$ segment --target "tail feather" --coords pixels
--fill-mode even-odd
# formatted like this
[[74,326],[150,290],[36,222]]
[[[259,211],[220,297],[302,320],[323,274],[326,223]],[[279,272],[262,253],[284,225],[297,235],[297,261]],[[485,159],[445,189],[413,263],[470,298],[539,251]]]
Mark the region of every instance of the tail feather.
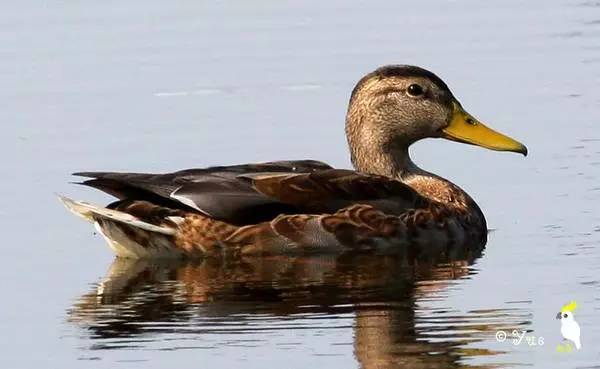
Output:
[[120,257],[137,259],[146,258],[170,258],[183,256],[184,252],[174,244],[174,236],[176,232],[176,224],[173,220],[174,227],[154,225],[143,221],[132,215],[122,211],[105,208],[59,196],[60,200],[68,210],[94,224],[95,228],[105,239],[112,250]]
[[123,212],[93,205],[85,202],[77,201],[67,198],[63,196],[59,196],[59,199],[67,209],[76,215],[81,217],[92,223],[96,222],[99,217],[108,220],[120,223],[151,232],[158,233],[165,235],[171,236],[175,234],[175,229],[168,227],[155,225],[142,221],[130,214]]

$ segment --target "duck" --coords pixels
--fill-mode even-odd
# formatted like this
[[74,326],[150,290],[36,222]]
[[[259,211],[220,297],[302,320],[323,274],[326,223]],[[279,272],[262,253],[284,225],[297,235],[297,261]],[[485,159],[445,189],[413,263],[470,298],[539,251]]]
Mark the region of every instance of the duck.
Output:
[[118,257],[133,258],[180,258],[236,256],[273,256],[357,252],[417,252],[425,248],[444,251],[457,245],[469,249],[482,249],[486,244],[488,231],[485,217],[481,209],[467,193],[449,180],[420,168],[410,159],[409,148],[413,143],[428,138],[440,138],[490,149],[528,155],[526,145],[488,127],[465,110],[443,80],[424,68],[408,65],[388,65],[376,69],[360,79],[351,92],[345,122],[345,130],[353,169],[339,169],[317,160],[288,160],[182,170],[170,173],[79,172],[73,175],[86,178],[80,183],[114,196],[117,200],[104,207],[59,196],[68,210],[92,223]]

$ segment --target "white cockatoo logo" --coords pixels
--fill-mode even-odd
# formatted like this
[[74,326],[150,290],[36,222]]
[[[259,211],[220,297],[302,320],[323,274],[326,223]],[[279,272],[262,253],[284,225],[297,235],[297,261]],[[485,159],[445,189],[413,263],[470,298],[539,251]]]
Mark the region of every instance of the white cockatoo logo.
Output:
[[[573,311],[577,308],[577,304],[575,301],[571,301],[571,302],[563,306],[560,312],[556,315],[556,319],[561,319],[561,333],[564,339],[572,342],[577,350],[581,350],[580,330],[580,326],[576,321],[574,317]],[[571,351],[571,347],[568,343],[566,347],[559,346],[557,349],[559,351]]]

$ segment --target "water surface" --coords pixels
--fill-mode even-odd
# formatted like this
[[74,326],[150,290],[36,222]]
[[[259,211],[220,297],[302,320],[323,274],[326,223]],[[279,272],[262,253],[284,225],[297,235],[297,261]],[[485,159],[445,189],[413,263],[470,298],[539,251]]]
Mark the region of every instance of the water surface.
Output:
[[[0,184],[0,219],[3,241],[0,365],[5,368],[72,367],[82,368],[177,367],[332,367],[336,368],[453,367],[594,367],[600,360],[595,344],[600,341],[600,262],[599,165],[600,2],[577,0],[479,2],[474,0],[401,2],[354,1],[286,3],[267,1],[238,3],[182,1],[168,4],[158,1],[77,3],[28,1],[0,4],[2,130],[0,149],[4,179]],[[210,165],[282,159],[315,158],[340,167],[350,167],[342,126],[347,102],[353,84],[366,72],[386,63],[413,63],[431,69],[444,79],[465,107],[481,120],[527,144],[531,154],[526,158],[438,140],[417,143],[411,153],[418,164],[459,184],[480,204],[493,231],[483,255],[451,255],[423,260],[401,257],[305,258],[159,264],[117,261],[89,225],[69,215],[55,199],[55,192],[95,202],[109,201],[105,195],[69,184],[71,171],[89,170],[165,171]],[[581,305],[575,315],[582,328],[583,351],[570,354],[555,353],[560,336],[556,312],[572,298]],[[495,333],[516,330],[544,340],[543,346],[498,341]]]

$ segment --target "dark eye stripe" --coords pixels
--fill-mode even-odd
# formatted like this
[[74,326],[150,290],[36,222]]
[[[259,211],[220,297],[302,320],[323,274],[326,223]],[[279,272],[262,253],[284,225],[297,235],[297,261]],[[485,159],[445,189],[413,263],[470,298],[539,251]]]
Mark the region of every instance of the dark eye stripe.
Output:
[[[391,93],[407,93],[410,95],[410,92],[407,90],[401,89],[397,87],[387,87],[377,91],[376,95],[380,96],[384,96]],[[428,95],[423,90],[421,94],[422,95]],[[418,97],[416,95],[412,95],[410,96],[416,97]]]
[[386,95],[392,93],[401,93],[404,91],[396,87],[387,87],[377,92],[377,95]]

